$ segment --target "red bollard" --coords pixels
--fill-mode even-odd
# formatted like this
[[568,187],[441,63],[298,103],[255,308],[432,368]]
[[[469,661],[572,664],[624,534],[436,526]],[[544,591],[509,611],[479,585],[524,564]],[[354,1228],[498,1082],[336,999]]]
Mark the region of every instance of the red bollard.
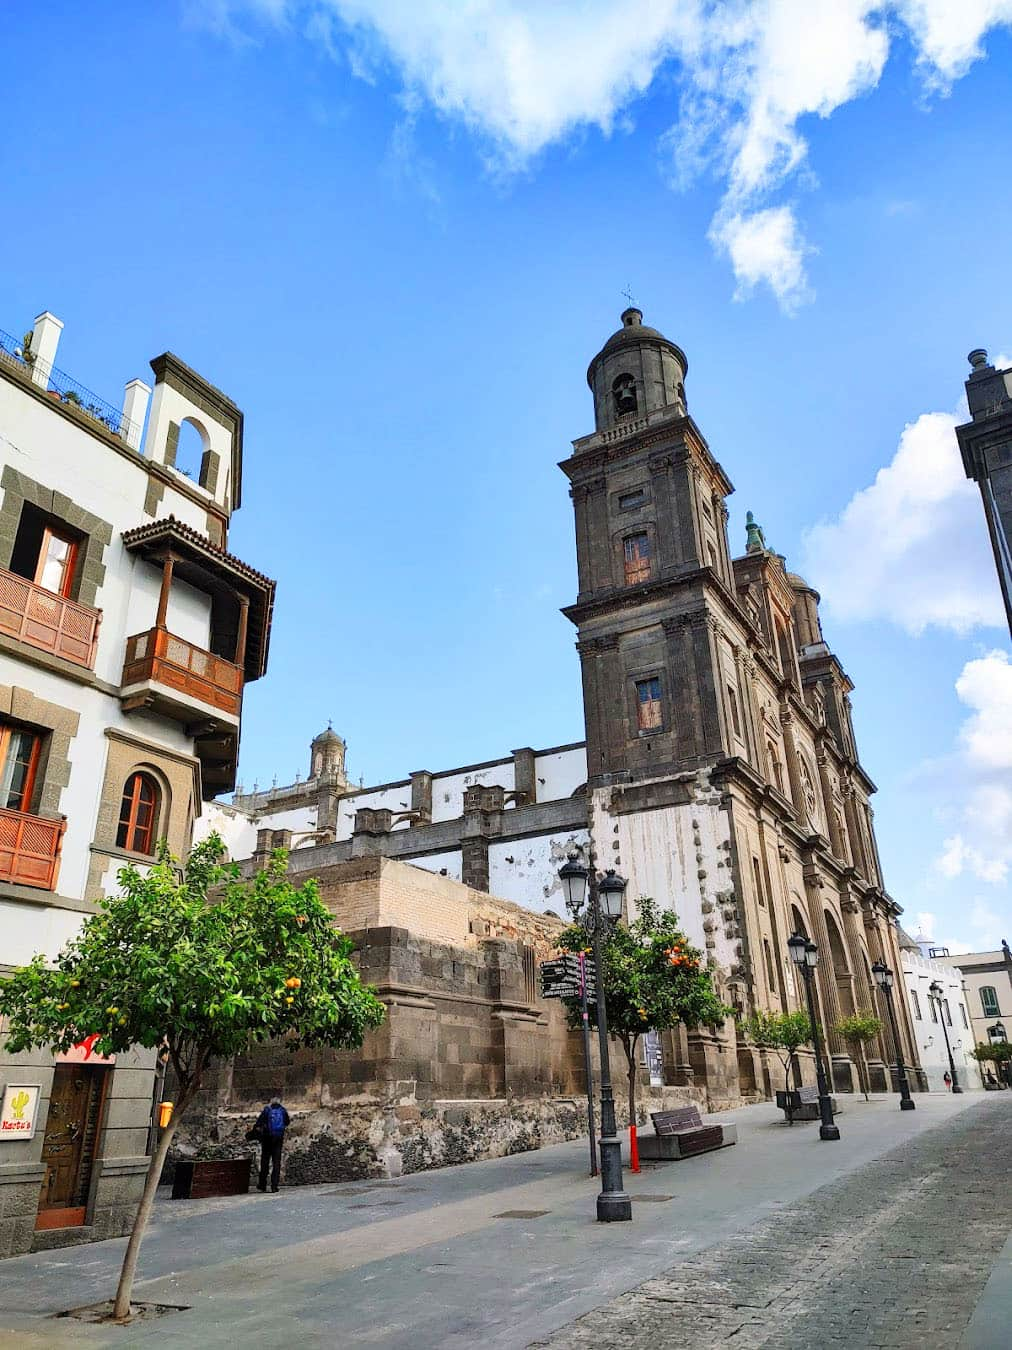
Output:
[[634,1173],[640,1173],[640,1168],[638,1148],[637,1127],[633,1123],[630,1127],[630,1170]]

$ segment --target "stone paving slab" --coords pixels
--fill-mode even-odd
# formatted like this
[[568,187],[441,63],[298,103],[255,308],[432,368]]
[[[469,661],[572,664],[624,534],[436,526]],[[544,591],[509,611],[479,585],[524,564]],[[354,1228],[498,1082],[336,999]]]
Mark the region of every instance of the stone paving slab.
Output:
[[[189,1311],[125,1328],[68,1326],[50,1314],[111,1295],[124,1240],[0,1261],[0,1345],[144,1346],[169,1338],[174,1350],[273,1347],[281,1340],[304,1347],[377,1346],[387,1350],[519,1350],[663,1272],[766,1222],[823,1186],[867,1171],[889,1173],[896,1144],[932,1137],[960,1118],[975,1120],[985,1094],[919,1097],[917,1112],[900,1113],[894,1096],[849,1103],[840,1143],[821,1143],[815,1126],[787,1127],[773,1106],[752,1107],[719,1117],[739,1123],[740,1145],[683,1162],[654,1165],[627,1181],[632,1195],[673,1194],[671,1202],[633,1204],[633,1223],[601,1226],[593,1220],[597,1183],[587,1179],[585,1146],[579,1143],[383,1182],[293,1188],[278,1195],[160,1203],[142,1254],[136,1298],[191,1305]],[[763,1267],[779,1259],[775,1241],[756,1241],[750,1255],[750,1297],[761,1307]],[[712,1321],[706,1275],[696,1274],[704,1315]],[[495,1219],[510,1210],[548,1210],[538,1218]]]
[[[963,1346],[973,1350],[1006,1350],[1012,1343],[1012,1286],[1009,1281],[1010,1241],[990,1282],[991,1267],[1012,1229],[1012,1108],[998,1096],[971,1115],[963,1115],[789,1206],[771,1218],[667,1270],[535,1345],[542,1350],[582,1350],[589,1346],[645,1350],[676,1343],[688,1350],[734,1345],[735,1350],[803,1350],[815,1345],[865,1350]],[[971,1335],[961,1341],[985,1286],[991,1284]]]

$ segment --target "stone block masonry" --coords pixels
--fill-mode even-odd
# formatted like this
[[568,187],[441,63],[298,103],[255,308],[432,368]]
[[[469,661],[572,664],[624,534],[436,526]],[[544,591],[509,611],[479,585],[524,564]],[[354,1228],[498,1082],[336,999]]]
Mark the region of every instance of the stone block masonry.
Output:
[[[176,1156],[239,1156],[248,1150],[244,1135],[267,1098],[278,1093],[294,1117],[282,1173],[289,1184],[387,1176],[532,1149],[580,1135],[586,1127],[582,1049],[579,1037],[568,1029],[561,1003],[539,999],[536,963],[555,953],[563,922],[473,890],[454,881],[384,858],[370,856],[320,870],[317,877],[324,902],[356,943],[360,972],[377,990],[387,1009],[385,1024],[368,1035],[360,1051],[290,1050],[280,1043],[258,1046],[219,1069],[177,1133]],[[643,1084],[641,1111],[706,1099],[693,1086],[652,1090]]]

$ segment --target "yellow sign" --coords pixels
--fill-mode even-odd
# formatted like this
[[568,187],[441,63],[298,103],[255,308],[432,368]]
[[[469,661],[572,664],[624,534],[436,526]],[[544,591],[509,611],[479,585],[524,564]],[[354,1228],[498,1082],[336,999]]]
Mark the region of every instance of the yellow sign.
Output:
[[39,1101],[40,1089],[37,1085],[8,1084],[4,1089],[2,1103],[0,1110],[0,1142],[8,1140],[30,1140],[34,1134]]

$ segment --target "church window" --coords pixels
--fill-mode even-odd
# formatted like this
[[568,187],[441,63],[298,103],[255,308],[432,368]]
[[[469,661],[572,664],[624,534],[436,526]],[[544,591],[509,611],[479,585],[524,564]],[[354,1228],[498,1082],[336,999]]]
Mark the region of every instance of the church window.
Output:
[[945,1019],[948,1026],[952,1027],[952,1019],[949,1001],[945,998],[942,1003]]
[[966,1010],[964,1005],[961,1001],[958,1006],[959,1008],[962,1024],[964,1029],[969,1029],[968,1024]]
[[753,873],[755,890],[759,905],[765,908],[765,899],[764,901],[760,864],[758,858],[753,856],[752,861]]
[[771,991],[776,992],[776,983],[771,948],[768,939],[764,938],[763,943],[765,961],[768,984]]
[[639,731],[651,731],[660,729],[662,725],[661,702],[661,691],[659,678],[654,677],[636,682],[637,706],[637,725]]
[[733,731],[734,735],[737,739],[741,740],[742,736],[741,720],[739,712],[737,691],[733,685],[729,683],[727,689]]
[[618,500],[618,509],[624,511],[636,508],[644,504],[646,496],[644,487],[633,490],[619,495]]
[[1000,1015],[999,1003],[997,993],[995,987],[989,986],[983,986],[980,990],[980,994],[983,1013],[984,1017],[996,1017]]
[[616,415],[622,415],[637,412],[637,397],[634,377],[628,374],[621,374],[614,381],[612,387]]
[[768,754],[770,773],[771,778],[778,791],[784,792],[783,774],[779,757],[776,747],[771,740],[768,744]]
[[937,1023],[938,1021],[936,1002],[933,998],[929,998],[929,1002],[932,1019],[933,1022]]
[[624,568],[625,584],[630,585],[649,580],[651,569],[650,565],[651,553],[649,536],[644,532],[629,536],[624,541]]
[[910,990],[910,997],[914,1014],[915,1020],[922,1020],[922,1016],[919,1001],[918,995],[916,991]]
[[709,564],[714,571],[718,570],[716,551],[712,543],[707,543],[707,549]]

